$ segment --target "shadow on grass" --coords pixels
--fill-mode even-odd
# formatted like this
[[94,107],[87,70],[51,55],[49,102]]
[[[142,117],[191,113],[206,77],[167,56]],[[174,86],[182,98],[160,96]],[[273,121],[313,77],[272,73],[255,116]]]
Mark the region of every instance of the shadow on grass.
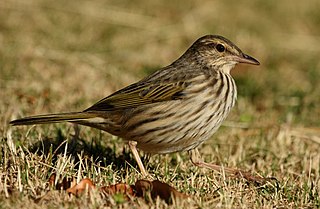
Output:
[[[64,136],[60,128],[57,130],[56,138],[45,138],[42,140],[37,142],[30,147],[29,146],[29,151],[35,154],[48,156],[52,156],[51,163],[55,164],[57,160],[59,155],[63,155],[66,153],[67,157],[71,155],[74,160],[75,165],[76,163],[75,170],[79,167],[80,163],[78,163],[80,160],[79,155],[84,156],[81,158],[91,159],[86,162],[91,166],[93,164],[98,165],[104,167],[111,165],[113,170],[126,170],[126,168],[133,166],[138,170],[139,170],[138,166],[129,149],[121,140],[110,143],[107,145],[101,143],[101,137],[95,137],[90,139],[86,139],[80,138],[77,129],[76,134],[69,137]],[[147,156],[142,158],[143,163],[146,163],[148,160]],[[116,151],[123,147],[122,152]],[[70,138],[70,139],[66,141],[66,138]]]

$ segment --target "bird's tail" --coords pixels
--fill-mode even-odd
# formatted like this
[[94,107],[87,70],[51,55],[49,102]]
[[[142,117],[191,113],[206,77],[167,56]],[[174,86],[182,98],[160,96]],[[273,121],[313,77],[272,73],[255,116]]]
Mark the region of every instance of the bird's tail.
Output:
[[92,113],[86,112],[73,112],[69,113],[65,113],[51,114],[32,116],[23,118],[11,121],[10,124],[15,126],[22,125],[44,124],[53,123],[57,123],[65,121],[72,122],[96,117],[97,115]]

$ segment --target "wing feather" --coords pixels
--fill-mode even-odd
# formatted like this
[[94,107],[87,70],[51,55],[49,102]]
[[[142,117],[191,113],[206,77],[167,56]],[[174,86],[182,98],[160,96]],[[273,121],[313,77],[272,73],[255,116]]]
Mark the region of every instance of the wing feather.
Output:
[[136,83],[116,92],[109,96],[101,100],[86,110],[84,111],[109,111],[118,110],[137,107],[138,106],[145,105],[153,103],[166,101],[180,99],[183,94],[183,90],[186,88],[187,84],[186,82],[176,82],[174,83],[160,83],[156,84],[148,83]]

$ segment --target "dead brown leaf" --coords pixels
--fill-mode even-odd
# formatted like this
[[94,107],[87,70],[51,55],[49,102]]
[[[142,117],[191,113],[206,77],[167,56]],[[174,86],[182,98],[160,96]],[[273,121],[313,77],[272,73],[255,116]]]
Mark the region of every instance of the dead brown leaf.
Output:
[[51,174],[48,181],[49,185],[49,186],[54,187],[56,177],[56,173],[52,173],[54,174]]
[[106,194],[111,195],[117,194],[119,193],[132,196],[135,196],[134,186],[133,185],[129,185],[124,183],[118,183],[118,184],[106,186],[101,187],[100,190]]
[[185,194],[178,191],[174,188],[167,184],[158,180],[151,181],[145,180],[138,180],[135,184],[135,189],[138,197],[142,197],[146,195],[147,192],[150,192],[153,199],[159,197],[164,200],[168,203],[171,202],[171,197],[177,198],[181,198],[183,199],[188,197],[189,196]]
[[[154,199],[158,197],[164,200],[168,203],[170,203],[172,198],[178,198],[183,199],[189,196],[178,191],[174,188],[166,183],[162,182],[158,180],[153,181],[145,180],[139,180],[133,185],[129,185],[124,183],[120,183],[112,185],[99,187],[99,191],[107,195],[123,194],[129,201],[130,197],[146,197],[146,195],[151,195],[151,198]],[[77,185],[75,182],[74,177],[72,181],[70,178],[64,177],[61,183],[57,183],[55,187],[58,190],[66,190],[67,194],[72,194],[77,196],[81,194],[86,190],[90,193],[91,190],[97,188],[89,178],[82,179]],[[49,185],[54,187],[56,177],[54,172],[49,178]]]
[[67,192],[77,196],[78,195],[82,193],[83,191],[88,190],[86,191],[90,192],[90,190],[95,189],[95,185],[93,183],[89,178],[86,178],[82,180],[77,184],[70,188],[69,188],[66,190]]

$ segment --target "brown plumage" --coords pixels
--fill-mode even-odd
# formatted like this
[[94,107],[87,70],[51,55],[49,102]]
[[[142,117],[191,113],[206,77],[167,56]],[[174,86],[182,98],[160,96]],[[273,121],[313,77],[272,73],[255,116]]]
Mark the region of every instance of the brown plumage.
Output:
[[[193,150],[215,133],[228,114],[235,103],[237,95],[236,85],[229,71],[238,63],[259,64],[257,60],[245,54],[229,40],[221,36],[213,35],[208,35],[198,39],[182,56],[170,65],[159,70],[145,78],[120,90],[101,100],[84,111],[80,112],[33,116],[11,121],[11,125],[21,125],[40,124],[66,121],[100,129],[121,137],[126,140],[136,142],[130,147],[134,149],[135,143],[139,149],[149,153],[168,153]],[[198,161],[193,157],[192,161],[197,165]]]

